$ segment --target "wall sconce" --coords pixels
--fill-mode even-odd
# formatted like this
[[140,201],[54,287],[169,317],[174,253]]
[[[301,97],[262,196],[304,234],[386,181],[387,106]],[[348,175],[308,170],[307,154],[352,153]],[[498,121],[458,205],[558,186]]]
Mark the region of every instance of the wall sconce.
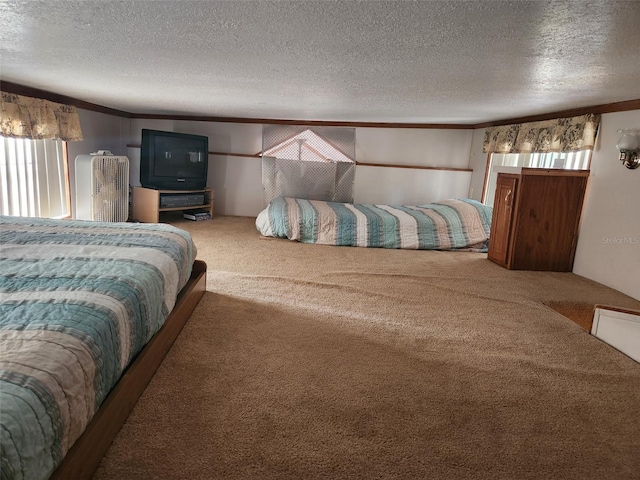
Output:
[[622,164],[629,169],[637,169],[640,165],[640,129],[622,129],[618,131],[621,135],[616,146],[620,153],[619,160],[624,163]]

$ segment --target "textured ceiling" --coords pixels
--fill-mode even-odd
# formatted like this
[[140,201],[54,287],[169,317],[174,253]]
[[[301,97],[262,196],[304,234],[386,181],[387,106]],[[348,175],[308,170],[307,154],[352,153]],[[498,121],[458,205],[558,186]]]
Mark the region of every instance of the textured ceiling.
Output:
[[476,123],[640,98],[640,1],[313,1],[0,1],[0,79],[133,113],[341,121],[430,123]]

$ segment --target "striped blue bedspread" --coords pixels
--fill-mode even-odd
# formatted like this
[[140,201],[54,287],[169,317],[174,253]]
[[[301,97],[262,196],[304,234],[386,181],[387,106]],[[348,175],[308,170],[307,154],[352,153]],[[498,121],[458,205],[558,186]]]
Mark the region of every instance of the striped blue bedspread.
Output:
[[491,222],[492,208],[470,199],[452,199],[415,206],[400,206],[339,203],[280,197],[271,202],[256,220],[256,226],[262,235],[288,239],[308,243],[330,245],[416,249],[487,251]]
[[179,291],[189,279],[196,252],[189,233],[165,224],[135,224],[0,217],[0,345],[1,479],[44,479],[49,477],[92,418],[129,363],[163,324],[174,305]]

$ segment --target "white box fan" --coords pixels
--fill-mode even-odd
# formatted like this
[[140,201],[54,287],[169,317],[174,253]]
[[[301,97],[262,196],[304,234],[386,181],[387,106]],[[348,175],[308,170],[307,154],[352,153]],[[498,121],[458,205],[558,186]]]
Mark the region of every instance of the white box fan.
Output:
[[107,151],[100,151],[91,154],[78,155],[75,160],[76,192],[76,219],[110,222],[126,222],[129,215],[129,159],[125,156],[116,156]]

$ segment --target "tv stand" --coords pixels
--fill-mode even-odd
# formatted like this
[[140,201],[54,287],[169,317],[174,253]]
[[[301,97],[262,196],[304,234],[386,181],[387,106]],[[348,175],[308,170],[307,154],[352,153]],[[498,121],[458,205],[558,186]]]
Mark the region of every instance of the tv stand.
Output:
[[[134,186],[132,197],[132,209],[131,216],[132,220],[147,223],[159,223],[160,212],[191,210],[204,210],[208,211],[213,219],[213,191],[210,187],[200,190],[183,190],[179,191],[171,190],[156,190],[138,186]],[[161,207],[161,197],[164,195],[189,194],[195,194],[200,194],[204,193],[204,204],[191,206],[169,207]]]

